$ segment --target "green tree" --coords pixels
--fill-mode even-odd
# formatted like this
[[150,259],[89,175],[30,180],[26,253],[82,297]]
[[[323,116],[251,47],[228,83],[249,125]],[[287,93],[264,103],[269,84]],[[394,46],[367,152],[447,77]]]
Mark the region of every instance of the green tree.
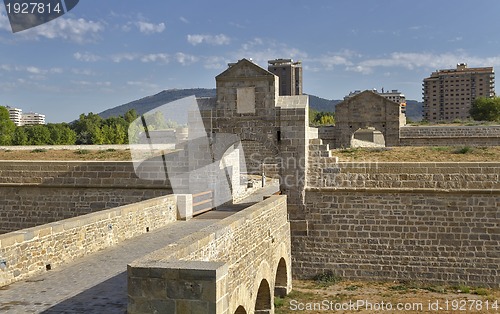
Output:
[[470,114],[474,120],[481,121],[500,121],[500,97],[489,98],[481,97],[475,100],[472,105],[470,110]]
[[65,123],[61,123],[57,124],[49,124],[46,126],[50,133],[50,141],[46,144],[53,145],[71,145],[75,144],[76,138],[76,133]]
[[134,121],[134,120],[138,118],[138,115],[135,109],[130,109],[132,110],[127,111],[124,116],[125,121],[129,124]]
[[34,126],[29,126],[25,127],[25,131],[27,135],[28,139],[28,144],[31,145],[47,145],[50,141],[50,137],[51,135],[49,129],[44,125],[32,125]]
[[101,128],[103,123],[103,119],[98,115],[91,112],[87,115],[83,114],[80,115],[79,119],[72,124],[71,127],[76,134],[76,144],[90,145],[95,144],[103,144],[105,141]]
[[0,145],[11,145],[14,132],[16,128],[15,123],[10,120],[9,113],[7,109],[7,108],[0,106]]
[[335,123],[334,114],[333,112],[327,112],[319,111],[312,109],[309,112],[309,124],[313,126],[332,125]]
[[13,145],[28,145],[29,143],[28,135],[27,134],[24,127],[16,127],[16,128],[13,135],[12,142]]

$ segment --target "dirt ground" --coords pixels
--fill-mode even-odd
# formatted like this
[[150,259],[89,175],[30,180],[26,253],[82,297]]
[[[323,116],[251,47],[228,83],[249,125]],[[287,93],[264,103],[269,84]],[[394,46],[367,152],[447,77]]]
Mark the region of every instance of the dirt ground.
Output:
[[[403,162],[421,162],[425,161],[434,162],[475,161],[492,162],[500,162],[500,146],[496,147],[405,147],[383,148],[360,148],[340,149],[332,150],[332,156],[338,156],[340,161],[358,161]],[[0,160],[97,160],[124,161],[131,160],[131,155],[130,150],[119,150],[111,149],[98,151],[82,149],[80,150],[47,150],[34,148],[33,150],[24,151],[10,150],[0,150]]]
[[500,289],[475,288],[464,286],[447,287],[432,285],[420,285],[413,283],[400,283],[392,282],[386,283],[343,281],[333,284],[314,281],[304,281],[298,280],[293,282],[293,292],[283,299],[275,299],[276,314],[287,314],[299,312],[314,314],[321,313],[359,313],[363,314],[374,313],[500,313]]

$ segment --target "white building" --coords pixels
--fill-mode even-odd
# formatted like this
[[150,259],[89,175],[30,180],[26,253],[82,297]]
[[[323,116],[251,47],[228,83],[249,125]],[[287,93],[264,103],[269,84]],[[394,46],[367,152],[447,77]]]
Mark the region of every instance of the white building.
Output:
[[45,115],[37,113],[31,112],[30,113],[22,114],[22,125],[38,125],[45,124]]
[[22,124],[22,109],[17,108],[13,108],[8,106],[6,108],[9,112],[9,117],[11,121],[13,121],[16,126],[21,126]]

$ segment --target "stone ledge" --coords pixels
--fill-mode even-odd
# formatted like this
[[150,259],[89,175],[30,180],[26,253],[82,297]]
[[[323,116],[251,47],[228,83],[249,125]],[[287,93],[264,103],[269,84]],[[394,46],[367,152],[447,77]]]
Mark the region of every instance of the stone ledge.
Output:
[[380,193],[409,193],[416,194],[420,193],[431,194],[435,193],[452,194],[465,194],[469,195],[476,194],[481,194],[500,195],[500,190],[496,189],[492,190],[484,189],[459,189],[455,190],[443,189],[410,188],[348,188],[326,187],[306,187],[306,192],[357,192]]

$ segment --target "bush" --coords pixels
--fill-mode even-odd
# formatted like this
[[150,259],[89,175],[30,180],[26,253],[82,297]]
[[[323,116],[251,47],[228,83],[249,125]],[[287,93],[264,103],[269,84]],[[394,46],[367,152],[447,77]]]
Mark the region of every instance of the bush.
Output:
[[75,154],[80,155],[90,154],[91,153],[90,150],[84,149],[79,150],[75,151]]
[[331,271],[326,271],[326,272],[319,274],[315,275],[312,279],[322,286],[328,286],[336,284],[342,281],[342,278]]
[[466,147],[459,148],[453,151],[454,154],[466,154],[471,152],[474,150],[470,147],[468,146],[464,146]]

